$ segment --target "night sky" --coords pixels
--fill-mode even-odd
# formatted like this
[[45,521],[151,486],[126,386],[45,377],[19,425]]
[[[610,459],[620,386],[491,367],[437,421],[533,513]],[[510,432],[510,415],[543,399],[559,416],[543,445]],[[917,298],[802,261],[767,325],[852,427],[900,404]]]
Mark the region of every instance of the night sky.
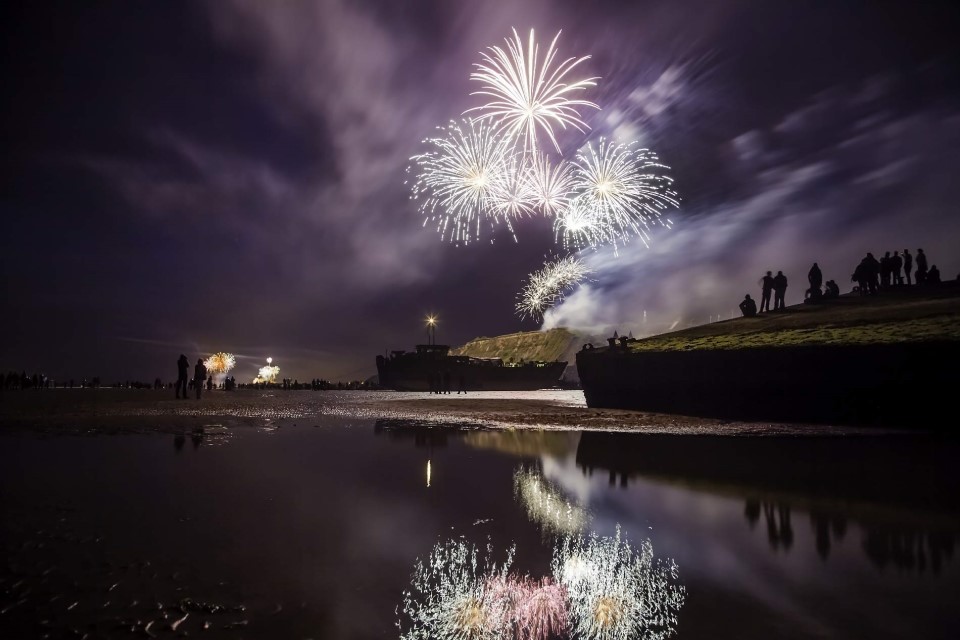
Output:
[[405,169],[427,135],[478,102],[468,77],[480,51],[532,26],[545,40],[561,29],[560,56],[592,55],[583,71],[603,78],[586,97],[604,108],[582,112],[593,131],[560,136],[565,158],[599,135],[633,139],[655,150],[669,166],[683,201],[672,228],[655,231],[649,250],[641,242],[585,254],[595,272],[592,280],[546,317],[546,326],[641,333],[643,312],[655,327],[728,317],[765,271],[782,269],[791,280],[786,304],[800,303],[813,260],[847,292],[854,267],[865,253],[922,248],[947,280],[960,273],[960,4],[925,2],[544,1],[458,2],[216,0],[208,2],[5,2],[2,24],[2,295],[0,368],[43,372],[54,378],[173,379],[179,353],[194,359],[222,349],[238,354],[237,381],[248,381],[268,355],[289,378],[361,379],[375,373],[374,355],[425,341],[424,315],[439,314],[438,342],[449,343],[540,327],[513,312],[521,281],[556,248],[550,222],[539,217],[516,223],[518,242],[502,232],[465,247],[443,242],[409,200]]

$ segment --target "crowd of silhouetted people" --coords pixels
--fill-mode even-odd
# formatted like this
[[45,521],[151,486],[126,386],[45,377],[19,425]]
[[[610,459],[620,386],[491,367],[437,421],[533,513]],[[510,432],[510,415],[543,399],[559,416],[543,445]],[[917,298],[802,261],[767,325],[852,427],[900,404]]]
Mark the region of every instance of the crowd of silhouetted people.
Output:
[[[898,251],[888,252],[878,260],[870,251],[860,260],[851,277],[851,281],[855,283],[852,293],[862,296],[879,294],[882,290],[910,286],[936,285],[942,283],[940,272],[936,265],[928,265],[927,255],[920,248],[914,257],[906,248],[902,253]],[[743,316],[752,317],[762,313],[782,311],[785,307],[785,295],[788,284],[787,277],[780,270],[775,277],[770,270],[760,279],[761,293],[761,302],[758,310],[756,302],[748,293],[740,303],[739,307]],[[807,274],[809,287],[805,290],[804,303],[815,303],[840,297],[840,289],[835,280],[823,281],[823,273],[815,261]],[[772,295],[774,308],[769,308]]]

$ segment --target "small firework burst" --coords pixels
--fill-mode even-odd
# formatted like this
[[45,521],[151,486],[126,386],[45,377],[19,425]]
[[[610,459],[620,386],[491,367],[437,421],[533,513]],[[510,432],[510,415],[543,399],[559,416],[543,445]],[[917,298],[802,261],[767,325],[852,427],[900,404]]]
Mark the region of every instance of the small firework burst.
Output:
[[545,216],[560,216],[567,210],[573,193],[573,166],[562,160],[553,165],[547,155],[542,153],[536,153],[528,166],[527,179],[535,204]]
[[218,352],[205,359],[204,364],[210,374],[226,374],[235,367],[236,361],[234,354],[223,352]]
[[678,583],[677,565],[672,561],[654,561],[652,545],[648,539],[635,549],[622,534],[619,525],[613,537],[599,537],[594,533],[587,537],[570,536],[555,549],[552,568],[557,582],[566,588],[569,597],[571,633],[576,637],[591,640],[666,639],[676,631],[678,613],[685,599],[685,588]]
[[529,519],[539,524],[544,532],[556,534],[572,534],[580,532],[589,520],[589,516],[584,508],[568,499],[559,488],[545,479],[539,472],[521,467],[514,474],[514,487],[515,495],[526,508]]
[[536,320],[542,318],[544,311],[563,300],[565,294],[581,283],[591,272],[584,262],[573,255],[558,259],[546,261],[541,269],[530,274],[526,283],[518,295],[518,301],[515,308],[518,315],[522,318],[528,316]]

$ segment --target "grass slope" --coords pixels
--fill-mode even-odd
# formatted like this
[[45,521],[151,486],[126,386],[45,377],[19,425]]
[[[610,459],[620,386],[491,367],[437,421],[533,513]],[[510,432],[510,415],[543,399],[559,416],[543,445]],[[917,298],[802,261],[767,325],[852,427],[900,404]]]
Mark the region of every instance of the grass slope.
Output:
[[801,304],[790,307],[781,312],[763,314],[753,318],[740,318],[703,325],[640,340],[629,345],[632,351],[660,351],[721,350],[771,346],[881,344],[943,340],[960,342],[960,284],[945,283],[937,287],[887,291],[875,296],[861,297],[848,294],[838,299],[814,305]]
[[553,361],[562,359],[572,343],[578,339],[574,333],[564,328],[559,328],[546,331],[521,332],[494,337],[478,337],[464,345],[451,351],[452,355],[463,355],[479,358],[502,358],[504,362],[537,361]]

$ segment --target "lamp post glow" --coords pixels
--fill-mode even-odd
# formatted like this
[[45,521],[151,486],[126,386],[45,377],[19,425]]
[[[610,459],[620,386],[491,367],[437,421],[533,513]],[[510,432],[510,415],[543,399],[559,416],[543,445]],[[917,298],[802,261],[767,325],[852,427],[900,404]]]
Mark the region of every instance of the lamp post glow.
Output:
[[428,344],[432,345],[435,344],[435,331],[437,319],[435,315],[428,315],[426,319],[427,328]]

